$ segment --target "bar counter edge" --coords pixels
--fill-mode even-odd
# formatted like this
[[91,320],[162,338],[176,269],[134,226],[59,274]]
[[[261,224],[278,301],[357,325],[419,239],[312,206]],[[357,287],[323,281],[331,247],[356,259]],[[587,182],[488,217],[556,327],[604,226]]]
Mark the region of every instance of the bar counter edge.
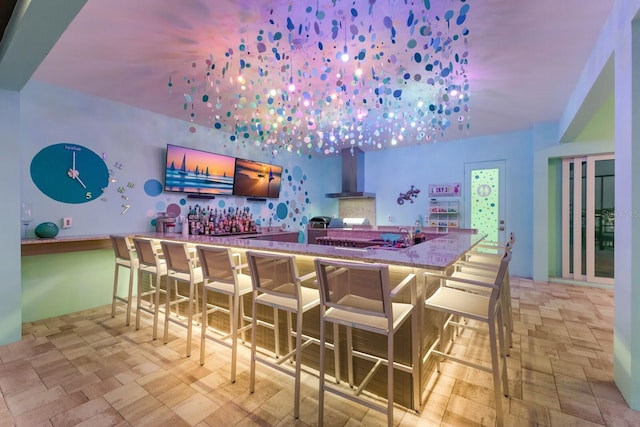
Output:
[[464,254],[480,242],[486,236],[477,234],[452,233],[415,245],[405,248],[378,248],[374,249],[333,246],[270,240],[258,240],[253,236],[244,236],[240,237],[230,236],[223,237],[213,236],[194,236],[184,237],[180,235],[169,235],[154,233],[139,233],[138,236],[157,239],[175,240],[195,244],[227,246],[249,250],[256,250],[271,251],[301,255],[356,260],[366,262],[380,263],[440,271],[447,269]]

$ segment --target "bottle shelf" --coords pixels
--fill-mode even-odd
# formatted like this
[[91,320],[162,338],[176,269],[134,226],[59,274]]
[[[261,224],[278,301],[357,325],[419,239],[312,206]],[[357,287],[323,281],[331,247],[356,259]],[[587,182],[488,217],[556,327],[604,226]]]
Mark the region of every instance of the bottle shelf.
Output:
[[189,212],[187,216],[190,235],[216,235],[220,236],[227,235],[236,235],[257,233],[257,225],[247,207],[243,208],[222,208],[220,209],[207,206],[196,205],[189,208]]
[[429,227],[435,227],[440,232],[446,232],[451,228],[457,228],[460,226],[459,219],[459,199],[437,199],[433,198],[430,199],[427,211],[428,217],[427,223]]

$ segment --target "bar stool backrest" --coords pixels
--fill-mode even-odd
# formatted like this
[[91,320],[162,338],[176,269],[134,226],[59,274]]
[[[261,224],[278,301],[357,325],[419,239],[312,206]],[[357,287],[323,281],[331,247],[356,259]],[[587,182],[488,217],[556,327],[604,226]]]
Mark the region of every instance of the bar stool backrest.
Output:
[[168,269],[178,273],[189,274],[193,274],[193,265],[190,259],[190,256],[188,252],[188,248],[186,243],[165,241],[161,241],[161,245],[167,265]]
[[157,267],[161,262],[158,253],[154,244],[153,240],[149,239],[139,238],[134,238],[133,241],[138,257],[140,264],[144,266],[151,267]]
[[229,248],[210,246],[197,246],[199,260],[202,267],[204,277],[210,281],[213,281],[237,285],[237,272],[233,262],[231,249]]
[[247,259],[252,279],[252,285],[255,291],[261,292],[277,296],[291,298],[299,299],[299,286],[298,273],[294,256],[290,255],[247,251]]
[[509,247],[511,251],[512,250],[515,243],[515,236],[514,232],[510,232],[509,237],[504,246],[506,250],[507,247]]
[[490,298],[492,305],[495,305],[500,298],[500,294],[502,291],[502,287],[505,282],[506,275],[508,274],[508,266],[512,256],[512,252],[509,247],[507,247],[502,258],[499,266],[497,271],[494,283],[496,285],[493,289]]
[[119,259],[130,262],[133,258],[133,254],[132,247],[127,236],[110,235],[110,239],[113,247],[117,263]]
[[357,314],[393,319],[390,291],[388,265],[382,264],[369,264],[322,259],[318,258],[315,262],[318,281],[320,288],[321,304],[327,308],[334,308]]

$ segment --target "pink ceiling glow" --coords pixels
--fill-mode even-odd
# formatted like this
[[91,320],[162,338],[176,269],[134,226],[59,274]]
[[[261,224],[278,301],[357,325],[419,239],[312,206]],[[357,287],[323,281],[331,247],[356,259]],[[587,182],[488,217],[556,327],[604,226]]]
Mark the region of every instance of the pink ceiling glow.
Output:
[[461,131],[469,126],[470,87],[466,74],[468,60],[467,41],[470,31],[466,25],[470,7],[465,0],[455,0],[437,8],[428,0],[418,2],[362,0],[332,0],[312,4],[292,1],[265,10],[263,22],[242,32],[243,36],[225,48],[223,54],[195,59],[183,75],[171,75],[168,82],[169,90],[184,93],[182,105],[186,118],[228,132],[231,140],[305,153],[332,153],[349,146],[385,148],[409,138],[414,142],[435,140],[451,129]]
[[[173,0],[89,0],[68,27],[35,73],[35,79],[182,120],[186,133],[206,134],[213,152],[220,145],[238,149],[249,144],[269,154],[287,150],[307,156],[326,156],[344,147],[359,147],[366,151],[462,139],[521,131],[542,122],[558,122],[609,14],[613,0],[540,0],[525,2],[504,0],[191,0],[184,3]],[[345,45],[349,60],[342,61]]]

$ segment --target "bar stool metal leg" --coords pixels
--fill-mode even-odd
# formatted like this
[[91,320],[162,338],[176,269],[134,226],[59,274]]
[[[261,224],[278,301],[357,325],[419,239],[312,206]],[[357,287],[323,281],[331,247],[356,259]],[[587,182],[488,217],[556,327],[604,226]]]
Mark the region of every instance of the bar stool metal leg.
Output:
[[[117,300],[126,303],[126,318],[125,323],[129,327],[132,308],[132,295],[134,283],[139,264],[133,248],[127,236],[115,235],[110,235],[110,240],[114,250],[115,258],[114,280],[112,297],[111,318],[115,317],[116,307]],[[119,272],[121,268],[127,268],[129,271],[127,298],[119,297],[118,292]]]

